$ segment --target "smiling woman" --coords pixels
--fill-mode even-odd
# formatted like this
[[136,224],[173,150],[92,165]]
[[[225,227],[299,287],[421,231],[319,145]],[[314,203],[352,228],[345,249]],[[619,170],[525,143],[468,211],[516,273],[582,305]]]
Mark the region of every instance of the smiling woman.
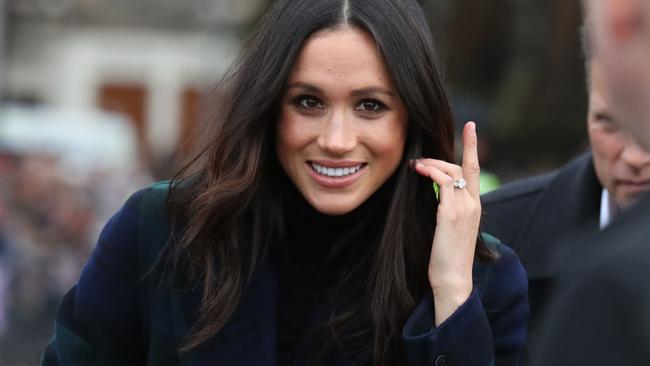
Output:
[[[516,365],[525,341],[527,311],[526,276],[516,256],[494,238],[480,235],[479,170],[474,122],[464,127],[462,167],[453,163],[454,132],[450,107],[435,64],[433,41],[416,0],[280,0],[263,18],[226,83],[226,100],[219,118],[205,132],[213,137],[195,160],[200,170],[188,175],[189,164],[170,182],[160,183],[135,194],[106,226],[77,286],[62,300],[55,337],[44,354],[44,364],[77,364],[84,357],[108,364],[301,365],[305,364],[368,365]],[[435,182],[440,188],[439,201],[431,185]]]
[[338,215],[348,213],[365,201],[395,172],[402,158],[408,121],[408,112],[395,90],[389,73],[371,35],[361,29],[341,25],[339,28],[323,30],[311,36],[299,54],[288,79],[288,86],[283,98],[276,133],[277,156],[281,166],[304,197],[315,209],[323,213]]

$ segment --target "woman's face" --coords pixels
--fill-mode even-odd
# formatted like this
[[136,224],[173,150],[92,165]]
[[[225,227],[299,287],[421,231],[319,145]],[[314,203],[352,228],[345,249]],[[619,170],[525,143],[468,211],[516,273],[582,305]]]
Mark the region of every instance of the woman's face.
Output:
[[321,213],[332,215],[346,214],[356,208],[372,195],[395,171],[402,158],[408,118],[408,113],[398,94],[373,38],[366,32],[351,26],[317,32],[308,39],[298,56],[289,77],[283,97],[276,135],[277,157],[283,169],[308,202]]

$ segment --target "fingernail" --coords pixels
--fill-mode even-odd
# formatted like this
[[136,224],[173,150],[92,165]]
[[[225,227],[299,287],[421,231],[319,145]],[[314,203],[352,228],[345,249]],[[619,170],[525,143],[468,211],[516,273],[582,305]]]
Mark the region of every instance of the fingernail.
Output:
[[422,166],[422,164],[416,159],[411,159],[409,162],[409,166],[413,168],[417,167],[418,166]]

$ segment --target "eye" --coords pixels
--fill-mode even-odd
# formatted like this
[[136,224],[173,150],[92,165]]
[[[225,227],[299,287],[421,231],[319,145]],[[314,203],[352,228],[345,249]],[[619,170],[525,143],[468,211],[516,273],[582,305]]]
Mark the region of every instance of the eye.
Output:
[[302,96],[297,97],[294,101],[295,104],[302,108],[307,109],[321,109],[324,107],[323,106],[319,99],[315,97],[306,95],[302,95]]
[[594,118],[596,121],[603,123],[611,124],[613,122],[611,117],[608,114],[600,112],[596,112],[598,113],[595,113]]
[[618,129],[617,127],[618,127],[615,121],[612,116],[608,113],[604,112],[598,112],[594,113],[593,118],[594,122],[602,128],[603,128],[609,131],[614,131]]
[[356,109],[360,111],[373,113],[377,113],[382,111],[386,109],[386,105],[381,102],[376,100],[370,99],[364,99],[366,100],[362,100],[357,106]]
[[615,120],[609,112],[603,111],[595,111],[591,117],[591,123],[593,123],[593,126],[606,133],[613,134],[618,132],[618,126]]

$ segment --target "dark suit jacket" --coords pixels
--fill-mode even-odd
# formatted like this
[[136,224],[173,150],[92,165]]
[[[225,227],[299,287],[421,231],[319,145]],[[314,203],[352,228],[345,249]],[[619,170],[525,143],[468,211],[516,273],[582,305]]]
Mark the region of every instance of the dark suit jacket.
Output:
[[[54,337],[43,354],[42,365],[276,365],[277,269],[269,260],[258,267],[233,316],[217,335],[191,352],[179,356],[177,350],[189,333],[201,297],[200,288],[187,289],[179,282],[161,283],[159,270],[148,273],[169,236],[169,225],[165,207],[167,184],[163,183],[135,194],[105,227],[77,285],[63,299],[58,312]],[[495,264],[479,263],[474,268],[475,289],[468,300],[440,326],[434,327],[433,301],[430,296],[423,298],[404,325],[402,337],[410,365],[516,365],[525,341],[528,310],[526,295],[526,275],[514,252],[486,235],[487,244],[502,255]],[[350,365],[350,360],[341,360],[337,365]]]
[[529,327],[532,335],[540,322],[540,316],[549,298],[548,289],[556,272],[554,254],[563,249],[566,244],[558,240],[580,228],[586,230],[598,231],[602,188],[595,174],[591,154],[587,153],[570,162],[558,170],[543,175],[525,179],[508,184],[497,190],[482,197],[484,215],[483,230],[500,238],[503,243],[512,247],[519,256],[528,274],[529,282],[530,321]]
[[553,365],[559,366],[580,365],[600,366],[611,365],[650,365],[650,286],[648,280],[650,268],[650,197],[646,197],[643,201],[622,213],[607,227],[599,233],[587,232],[558,244],[579,248],[561,254],[557,261],[564,264],[557,276],[557,285],[554,289],[555,296],[543,317],[549,320],[540,326],[539,334],[531,347],[535,356],[532,366]]

